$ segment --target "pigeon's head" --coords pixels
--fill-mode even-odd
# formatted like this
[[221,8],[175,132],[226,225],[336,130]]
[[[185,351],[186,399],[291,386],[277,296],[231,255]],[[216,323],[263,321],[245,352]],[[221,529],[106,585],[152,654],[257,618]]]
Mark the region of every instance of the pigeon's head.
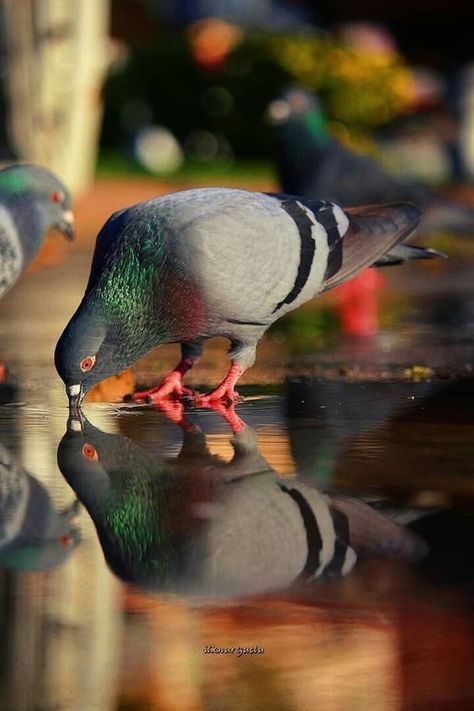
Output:
[[305,129],[318,136],[326,135],[326,126],[324,117],[320,103],[317,97],[313,94],[298,88],[290,88],[283,93],[279,98],[271,102],[267,109],[267,117],[270,123],[284,130],[292,129]]
[[125,370],[146,351],[147,346],[143,347],[138,329],[134,330],[127,322],[122,323],[119,317],[112,317],[105,307],[93,298],[85,297],[83,302],[66,327],[57,344],[55,352],[55,362],[56,368],[66,387],[70,408],[79,406],[88,390],[97,383],[109,377]]
[[51,171],[39,166],[24,164],[20,164],[4,168],[0,173],[0,200],[4,200],[11,209],[24,215],[32,215],[31,205],[36,206],[43,233],[51,229],[56,229],[65,235],[68,239],[72,239],[74,226],[71,199],[70,193],[64,185]]

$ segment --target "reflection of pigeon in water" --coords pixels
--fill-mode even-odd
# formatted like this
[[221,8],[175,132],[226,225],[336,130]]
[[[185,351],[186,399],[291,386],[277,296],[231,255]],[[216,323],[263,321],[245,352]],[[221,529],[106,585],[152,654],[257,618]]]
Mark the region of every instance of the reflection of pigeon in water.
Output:
[[199,403],[236,398],[234,387],[241,374],[254,363],[257,343],[273,321],[311,298],[346,281],[367,266],[380,261],[387,263],[434,256],[432,251],[400,244],[416,227],[420,211],[410,204],[345,210],[329,202],[211,187],[171,194],[128,208],[112,216],[98,237],[90,278],[83,300],[62,335],[56,349],[56,367],[66,386],[71,405],[79,403],[93,384],[128,367],[141,356],[160,344],[178,342],[182,344],[183,359],[156,389],[135,395],[137,399],[183,394],[182,376],[199,359],[205,339],[219,334],[231,339],[231,366],[225,379],[211,395],[198,398]]
[[0,568],[28,570],[50,570],[62,563],[77,545],[80,539],[78,530],[74,528],[71,521],[77,512],[77,503],[63,512],[56,511],[46,489],[32,476],[20,467],[7,449],[0,445]]
[[387,423],[398,413],[418,409],[420,399],[430,394],[438,387],[429,382],[352,382],[322,381],[318,379],[288,379],[286,400],[291,453],[299,472],[319,484],[328,487],[344,452],[358,435]]
[[291,89],[269,106],[269,118],[278,126],[277,165],[281,189],[292,194],[316,196],[347,206],[365,205],[401,201],[411,201],[424,207],[424,215],[418,231],[428,234],[438,230],[460,234],[474,234],[474,209],[436,196],[429,189],[391,174],[373,159],[353,152],[342,145],[329,134],[319,101],[310,93],[297,89]]
[[15,283],[21,273],[32,260],[39,249],[47,231],[51,229],[57,229],[70,239],[73,235],[73,225],[70,195],[62,183],[49,171],[41,167],[29,165],[16,165],[0,170],[0,297]]
[[151,456],[127,438],[103,433],[84,420],[71,420],[58,449],[59,467],[93,518],[108,565],[123,579],[151,588],[199,594],[248,594],[283,588],[297,581],[306,583],[324,574],[346,574],[353,566],[358,552],[417,556],[424,548],[417,538],[363,503],[346,498],[330,497],[294,478],[280,478],[258,451],[255,431],[242,425],[232,440],[234,458],[227,463],[209,453],[203,434],[196,427],[185,430],[183,447],[176,460]]

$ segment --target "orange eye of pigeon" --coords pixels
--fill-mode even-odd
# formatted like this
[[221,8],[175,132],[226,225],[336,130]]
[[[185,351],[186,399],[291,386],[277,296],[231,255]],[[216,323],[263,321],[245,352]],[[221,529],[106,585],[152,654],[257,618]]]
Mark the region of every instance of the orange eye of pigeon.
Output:
[[91,461],[97,461],[98,459],[98,454],[96,449],[91,444],[87,443],[83,446],[82,450],[83,456],[87,459]]
[[88,356],[81,361],[80,366],[81,370],[84,372],[91,370],[94,365],[96,360],[95,356]]
[[58,191],[53,191],[50,195],[50,201],[54,203],[59,203],[63,201],[63,195]]

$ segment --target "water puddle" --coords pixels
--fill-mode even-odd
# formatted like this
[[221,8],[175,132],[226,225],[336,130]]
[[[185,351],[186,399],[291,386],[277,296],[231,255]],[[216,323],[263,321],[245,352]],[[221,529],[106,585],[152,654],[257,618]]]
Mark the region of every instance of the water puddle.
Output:
[[[16,711],[147,709],[319,709],[368,710],[474,708],[473,560],[474,518],[474,382],[472,376],[472,268],[459,296],[459,280],[446,274],[438,283],[439,300],[420,290],[417,272],[406,269],[402,291],[426,303],[421,318],[364,341],[341,339],[318,351],[302,349],[283,333],[274,333],[264,342],[252,385],[241,388],[247,398],[232,414],[207,410],[86,403],[83,419],[69,420],[64,391],[54,371],[51,352],[65,322],[75,307],[87,275],[89,257],[78,255],[55,269],[54,283],[44,270],[30,275],[0,305],[1,350],[12,377],[0,385],[0,709]],[[173,346],[137,366],[137,379],[149,383],[176,358]],[[211,348],[195,378],[216,383],[226,359]],[[113,384],[119,395],[134,379]],[[448,313],[442,306],[450,293],[454,300]],[[289,367],[296,375],[280,386]],[[104,389],[95,399],[109,399]]]
[[[400,708],[473,699],[472,660],[474,491],[472,465],[474,450],[473,382],[467,380],[444,383],[320,383],[301,379],[289,382],[285,396],[251,397],[235,410],[244,426],[235,435],[221,413],[189,408],[180,426],[152,407],[88,405],[82,420],[68,420],[66,409],[7,405],[0,410],[1,521],[0,574],[2,643],[1,708],[261,708],[312,708],[317,697],[325,708]],[[423,684],[428,672],[435,682]]]

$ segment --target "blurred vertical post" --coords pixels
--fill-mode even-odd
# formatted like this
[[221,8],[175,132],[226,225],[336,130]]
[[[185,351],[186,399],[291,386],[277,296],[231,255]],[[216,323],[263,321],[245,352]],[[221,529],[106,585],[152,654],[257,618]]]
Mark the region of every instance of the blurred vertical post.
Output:
[[86,187],[93,177],[102,114],[101,89],[107,65],[108,33],[111,0],[0,0],[0,42],[3,70],[2,74],[5,102],[5,121],[10,142],[19,159],[42,164],[53,170],[76,192]]

